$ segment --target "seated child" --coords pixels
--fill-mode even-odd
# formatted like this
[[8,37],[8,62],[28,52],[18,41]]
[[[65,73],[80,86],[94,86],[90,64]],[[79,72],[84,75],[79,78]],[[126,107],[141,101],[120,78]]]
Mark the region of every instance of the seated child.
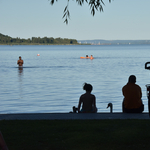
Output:
[[[93,88],[91,84],[89,84],[85,83],[83,87],[84,88],[82,89],[86,91],[86,93],[81,95],[79,101],[78,108],[73,107],[73,110],[75,113],[77,109],[78,111],[78,113],[95,113],[97,112],[96,103],[96,97],[92,94],[91,93],[91,92]],[[80,110],[81,105],[82,105],[82,109]]]

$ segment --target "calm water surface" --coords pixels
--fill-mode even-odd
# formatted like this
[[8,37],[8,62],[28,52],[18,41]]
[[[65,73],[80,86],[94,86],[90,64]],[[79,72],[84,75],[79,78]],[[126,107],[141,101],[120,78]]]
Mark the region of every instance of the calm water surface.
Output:
[[[102,46],[71,46],[67,45],[61,46],[50,46],[0,46],[0,103],[1,101],[0,109],[0,113],[21,113],[40,112],[38,113],[47,112],[68,112],[72,110],[72,106],[77,106],[80,95],[84,93],[82,86],[84,82],[90,83],[93,85],[93,89],[92,93],[95,94],[98,112],[110,112],[106,107],[109,102],[113,102],[113,112],[119,112],[123,111],[121,107],[123,98],[121,89],[127,82],[129,75],[133,74],[137,76],[137,84],[141,86],[143,94],[142,99],[145,106],[145,112],[148,112],[147,103],[146,90],[145,85],[150,83],[150,71],[144,69],[145,62],[150,61],[150,46],[148,45]],[[24,61],[24,66],[22,70],[17,69],[17,60],[20,55]],[[87,59],[80,59],[80,56],[90,55],[92,54],[95,59],[91,60]],[[40,53],[40,57],[36,55]]]

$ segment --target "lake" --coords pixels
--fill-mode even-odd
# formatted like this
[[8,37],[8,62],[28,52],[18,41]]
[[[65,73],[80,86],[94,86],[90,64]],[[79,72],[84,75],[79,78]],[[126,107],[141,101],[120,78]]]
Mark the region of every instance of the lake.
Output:
[[[145,63],[150,60],[150,45],[99,45],[23,45],[13,46],[5,45],[0,45],[0,103],[1,101],[0,110],[0,114],[9,113],[45,113],[68,112],[72,111],[72,106],[77,106],[80,95],[84,93],[82,87],[85,82],[89,83],[93,85],[93,89],[92,93],[96,96],[96,104],[99,112],[109,112],[110,110],[106,108],[109,102],[113,103],[113,112],[122,112],[122,102],[123,98],[122,93],[122,87],[128,82],[128,77],[132,74],[136,75],[137,79],[137,84],[141,86],[143,95],[142,98],[145,108],[144,112],[148,112],[146,90],[145,84],[150,84],[150,71],[144,68]],[[19,70],[17,66],[17,60],[20,55],[24,61],[23,69]],[[87,59],[80,59],[80,56],[84,56],[86,55],[93,55],[94,59],[93,60]],[[40,53],[40,57],[36,55]]]

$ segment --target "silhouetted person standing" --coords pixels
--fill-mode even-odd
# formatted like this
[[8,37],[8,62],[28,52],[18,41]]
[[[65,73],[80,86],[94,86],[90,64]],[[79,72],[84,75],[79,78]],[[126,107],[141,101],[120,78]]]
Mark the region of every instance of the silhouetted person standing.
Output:
[[18,59],[17,63],[19,67],[23,66],[23,62],[24,63],[22,59],[21,60],[21,56],[19,56],[19,61]]

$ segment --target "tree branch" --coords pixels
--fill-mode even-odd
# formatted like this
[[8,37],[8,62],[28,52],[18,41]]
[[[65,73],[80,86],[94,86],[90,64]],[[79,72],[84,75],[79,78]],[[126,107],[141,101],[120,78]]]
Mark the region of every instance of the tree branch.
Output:
[[[95,15],[95,11],[96,11],[100,10],[98,11],[103,12],[103,6],[105,5],[103,1],[104,0],[76,0],[76,3],[78,3],[78,5],[82,6],[84,3],[85,2],[89,4],[91,10],[91,14],[94,16]],[[70,20],[70,13],[68,8],[69,4],[69,1],[71,0],[66,0],[68,1],[66,6],[63,12],[63,14],[64,14],[62,18],[65,18],[64,22],[67,24],[68,24],[68,17]],[[55,1],[57,2],[58,0],[50,0],[51,5],[53,5]],[[112,0],[109,0],[110,3]]]

